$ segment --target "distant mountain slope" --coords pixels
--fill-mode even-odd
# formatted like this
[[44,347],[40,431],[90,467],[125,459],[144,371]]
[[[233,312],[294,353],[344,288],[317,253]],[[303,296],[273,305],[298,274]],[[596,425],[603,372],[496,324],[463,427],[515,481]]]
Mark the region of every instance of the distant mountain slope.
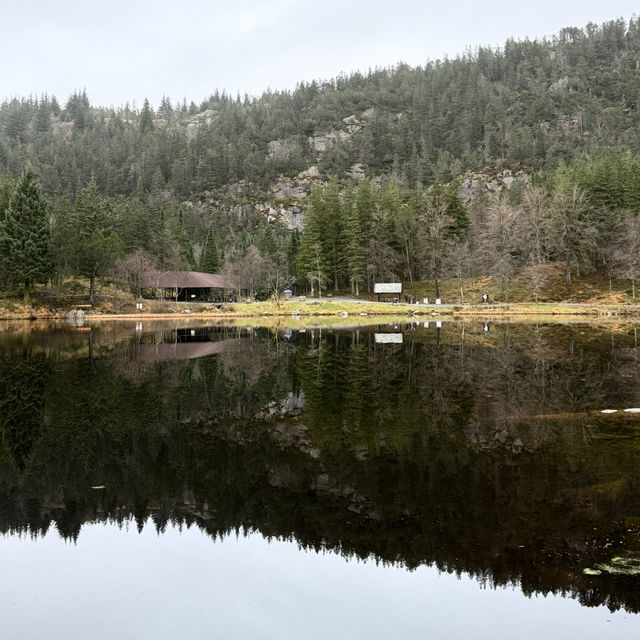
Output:
[[244,180],[264,188],[280,174],[292,176],[315,165],[322,175],[355,176],[392,173],[410,187],[448,179],[470,168],[548,170],[583,153],[618,146],[640,151],[640,19],[563,29],[556,37],[541,41],[508,41],[500,51],[483,48],[456,58],[414,68],[405,65],[342,77],[328,82],[301,83],[294,92],[269,92],[256,99],[214,95],[200,105],[173,105],[166,99],[154,110],[146,102],[140,110],[126,106],[115,110],[92,106],[85,94],[73,94],[63,106],[53,97],[11,99],[0,105],[0,171],[16,176],[30,160],[50,194],[60,187],[73,194],[93,174],[101,191],[108,196],[133,194],[137,190],[166,190],[179,197],[188,197]]

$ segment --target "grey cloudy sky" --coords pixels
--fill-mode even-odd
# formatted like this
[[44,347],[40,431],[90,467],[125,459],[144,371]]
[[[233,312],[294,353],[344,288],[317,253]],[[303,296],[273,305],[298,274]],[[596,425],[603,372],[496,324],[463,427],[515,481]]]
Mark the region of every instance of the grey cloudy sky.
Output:
[[33,0],[2,7],[0,22],[0,98],[49,92],[62,101],[75,89],[86,89],[93,104],[116,106],[135,101],[139,106],[145,96],[157,107],[162,95],[199,102],[216,89],[259,95],[264,89],[292,89],[298,81],[329,78],[345,72],[392,65],[400,61],[414,65],[463,52],[466,46],[502,44],[508,38],[551,36],[564,26],[582,26],[620,17],[629,18],[638,11],[637,0],[588,0],[576,1],[540,0],[524,3],[502,0],[468,1],[364,0],[270,0],[264,3],[257,0],[185,0],[170,3],[159,0],[112,0],[100,3],[89,0]]

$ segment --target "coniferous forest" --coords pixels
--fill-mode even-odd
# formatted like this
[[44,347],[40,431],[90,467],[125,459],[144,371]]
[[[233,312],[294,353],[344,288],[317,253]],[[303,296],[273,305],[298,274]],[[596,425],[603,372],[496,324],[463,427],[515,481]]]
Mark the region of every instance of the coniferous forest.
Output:
[[[163,98],[161,104],[104,108],[93,104],[84,90],[67,97],[36,95],[6,99],[0,106],[0,250],[2,287],[28,290],[39,282],[58,289],[69,275],[87,278],[92,300],[98,283],[107,276],[127,279],[147,268],[198,270],[238,274],[260,295],[295,281],[303,290],[370,292],[375,281],[401,280],[409,286],[426,281],[438,298],[441,279],[459,281],[457,298],[464,300],[464,278],[491,275],[501,298],[509,299],[517,275],[534,299],[544,299],[550,264],[562,270],[569,297],[575,277],[590,273],[625,283],[629,300],[635,299],[640,263],[640,18],[564,30],[542,41],[507,41],[500,49],[480,48],[417,68],[404,65],[320,81],[301,82],[294,91],[268,92],[257,98],[216,92],[200,104]],[[15,247],[34,246],[19,236],[19,211],[27,200],[41,213],[38,233],[49,237],[34,273],[24,274],[15,266],[26,259]]]

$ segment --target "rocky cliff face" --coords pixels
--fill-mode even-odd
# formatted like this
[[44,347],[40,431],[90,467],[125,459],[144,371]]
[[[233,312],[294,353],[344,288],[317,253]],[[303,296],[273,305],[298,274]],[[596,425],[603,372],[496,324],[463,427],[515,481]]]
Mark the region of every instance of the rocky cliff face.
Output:
[[[306,209],[305,201],[315,183],[324,183],[315,165],[292,178],[281,176],[268,188],[272,201],[257,201],[248,205],[237,205],[235,214],[240,218],[254,211],[266,217],[269,222],[282,222],[287,229],[302,231],[304,227],[304,217]],[[468,173],[463,176],[460,183],[459,196],[468,204],[472,198],[483,194],[489,196],[496,194],[505,189],[509,189],[519,183],[525,188],[530,185],[531,179],[529,175],[521,171],[513,173],[507,169],[495,175],[480,173]],[[361,164],[355,163],[346,174],[354,180],[363,180],[367,179]]]
[[195,136],[199,128],[203,126],[209,126],[218,116],[217,112],[212,109],[207,109],[187,119],[180,123],[184,128],[185,135],[188,140],[192,140]]
[[516,182],[520,182],[526,187],[531,183],[531,179],[529,175],[521,171],[513,173],[509,170],[505,170],[495,175],[491,175],[483,173],[469,173],[464,176],[461,182],[459,190],[459,195],[463,201],[467,202],[471,201],[472,197],[480,193],[484,193],[490,195],[498,193],[504,189],[510,189]]

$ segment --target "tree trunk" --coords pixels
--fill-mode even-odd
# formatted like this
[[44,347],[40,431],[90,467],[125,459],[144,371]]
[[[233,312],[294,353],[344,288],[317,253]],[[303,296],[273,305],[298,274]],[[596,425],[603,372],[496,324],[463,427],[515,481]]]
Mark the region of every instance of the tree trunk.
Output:
[[407,266],[410,284],[412,294],[416,293],[414,287],[413,282],[412,271],[410,263],[409,256],[408,242],[406,240],[405,242],[405,255]]
[[95,304],[94,303],[94,292],[95,276],[93,273],[90,277],[90,285],[89,300],[91,305]]
[[609,290],[611,293],[612,289],[612,270],[609,266],[607,270],[608,272],[608,278]]
[[31,302],[30,289],[30,283],[25,283],[25,287],[23,297],[23,302],[26,306],[30,306]]
[[436,277],[434,281],[435,287],[435,295],[436,299],[440,298],[439,285],[438,277],[437,279]]

